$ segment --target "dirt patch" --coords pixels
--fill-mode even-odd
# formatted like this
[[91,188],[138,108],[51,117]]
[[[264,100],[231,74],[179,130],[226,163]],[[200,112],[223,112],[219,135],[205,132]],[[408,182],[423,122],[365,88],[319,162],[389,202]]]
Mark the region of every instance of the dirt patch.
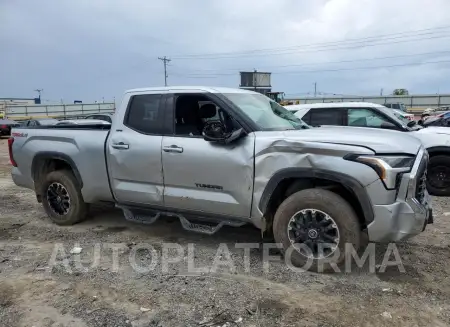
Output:
[[0,282],[0,295],[1,293],[0,300],[0,307],[4,308],[9,306],[12,305],[14,297],[16,294],[13,287],[5,282]]

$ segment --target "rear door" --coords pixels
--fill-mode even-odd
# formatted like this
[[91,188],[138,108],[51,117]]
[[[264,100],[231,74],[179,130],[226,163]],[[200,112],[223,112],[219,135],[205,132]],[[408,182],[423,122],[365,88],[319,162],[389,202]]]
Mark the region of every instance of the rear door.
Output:
[[124,117],[122,122],[114,122],[107,143],[107,164],[112,191],[117,202],[124,204],[135,204],[148,206],[163,205],[163,179],[161,149],[162,136],[164,132],[164,104],[166,96],[160,92],[130,95],[124,97],[124,103],[128,103]]

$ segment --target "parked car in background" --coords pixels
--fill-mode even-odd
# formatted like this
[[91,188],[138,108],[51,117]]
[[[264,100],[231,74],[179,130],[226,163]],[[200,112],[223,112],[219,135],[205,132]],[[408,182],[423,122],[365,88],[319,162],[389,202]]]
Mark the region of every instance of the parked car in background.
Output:
[[85,117],[85,119],[92,119],[99,120],[103,120],[107,122],[112,123],[112,119],[114,114],[110,113],[101,113],[97,114],[92,114]]
[[415,115],[413,114],[407,113],[403,111],[396,109],[392,109],[393,112],[398,118],[407,122],[411,121],[415,121]]
[[40,118],[42,119],[37,119],[25,120],[20,122],[20,126],[26,127],[41,126],[48,126],[57,124],[59,120],[51,118]]
[[[450,129],[442,127],[434,127],[423,128],[414,121],[407,122],[398,118],[392,110],[378,104],[363,102],[342,102],[340,103],[321,103],[285,106],[289,110],[296,111],[295,115],[303,120],[308,124],[314,126],[331,125],[361,127],[393,130],[411,134],[419,139],[425,146],[430,156],[430,163],[428,167],[427,178],[427,187],[430,194],[438,196],[450,196]],[[399,138],[392,134],[391,142],[401,142]]]
[[[429,159],[425,148],[417,138],[397,132],[344,127],[312,128],[267,96],[249,90],[209,87],[172,86],[140,89],[127,91],[111,125],[67,125],[14,129],[9,144],[13,180],[17,185],[33,189],[48,215],[56,223],[62,225],[74,224],[84,219],[90,204],[104,201],[114,203],[123,210],[126,219],[136,222],[150,224],[167,215],[177,217],[185,229],[211,235],[225,225],[237,227],[249,223],[276,240],[294,265],[313,270],[331,270],[334,264],[343,263],[348,244],[360,251],[365,234],[371,242],[395,242],[421,233],[433,219],[431,201],[425,186],[425,174]],[[391,141],[395,137],[399,138],[399,144]]]
[[17,122],[12,120],[6,119],[0,119],[0,136],[6,136],[10,135],[11,130],[13,127],[17,127],[21,125]]
[[407,112],[407,108],[406,107],[403,103],[399,102],[395,103],[385,103],[384,106],[388,108],[393,109],[399,110],[406,113]]
[[450,127],[450,111],[448,111],[443,113],[427,117],[418,122],[420,123],[419,124],[424,127],[436,126],[441,127]]
[[104,120],[96,119],[69,119],[67,120],[62,120],[56,123],[58,124],[55,125],[110,125],[110,123]]

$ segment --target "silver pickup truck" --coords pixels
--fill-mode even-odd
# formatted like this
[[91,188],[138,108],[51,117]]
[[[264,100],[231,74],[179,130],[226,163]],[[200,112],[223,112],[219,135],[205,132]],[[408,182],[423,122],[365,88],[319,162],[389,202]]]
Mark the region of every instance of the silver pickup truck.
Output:
[[33,189],[48,215],[56,223],[62,225],[74,224],[85,218],[90,204],[104,201],[113,202],[124,211],[125,219],[150,224],[162,216],[177,216],[185,229],[210,234],[227,225],[236,227],[249,223],[273,236],[284,252],[293,249],[290,259],[294,265],[303,267],[306,262],[313,262],[309,269],[315,270],[320,262],[326,270],[328,262],[339,263],[344,259],[344,246],[348,243],[359,249],[362,234],[366,233],[372,242],[398,241],[420,233],[432,219],[431,202],[425,186],[428,154],[418,139],[404,133],[346,127],[336,128],[312,128],[281,106],[262,94],[238,89],[202,87],[163,87],[128,90],[110,125],[67,125],[13,129],[9,143],[13,180],[17,185]]

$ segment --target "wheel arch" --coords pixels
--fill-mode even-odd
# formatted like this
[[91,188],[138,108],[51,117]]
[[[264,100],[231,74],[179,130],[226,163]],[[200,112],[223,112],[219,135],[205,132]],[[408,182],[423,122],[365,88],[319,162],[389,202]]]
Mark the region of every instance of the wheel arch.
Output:
[[317,187],[316,181],[328,182],[332,186],[340,186],[347,191],[349,196],[359,202],[357,203],[349,203],[355,210],[357,214],[362,215],[361,223],[366,226],[374,220],[374,213],[370,199],[363,185],[353,177],[343,173],[321,169],[299,168],[287,168],[279,171],[273,175],[267,184],[263,192],[259,202],[258,207],[265,217],[274,213],[272,211],[274,202],[280,196],[280,192],[285,192],[288,194],[293,191],[310,187]]
[[[50,171],[64,169],[64,168],[69,169],[72,171],[81,189],[83,186],[83,181],[80,173],[75,163],[72,158],[66,154],[54,151],[45,151],[41,152],[38,152],[33,158],[31,167],[31,171],[33,179],[36,185],[38,186],[44,175]],[[35,187],[36,193],[40,187]]]
[[446,146],[435,146],[427,149],[427,151],[430,157],[436,156],[439,155],[446,155],[450,156],[450,147]]

